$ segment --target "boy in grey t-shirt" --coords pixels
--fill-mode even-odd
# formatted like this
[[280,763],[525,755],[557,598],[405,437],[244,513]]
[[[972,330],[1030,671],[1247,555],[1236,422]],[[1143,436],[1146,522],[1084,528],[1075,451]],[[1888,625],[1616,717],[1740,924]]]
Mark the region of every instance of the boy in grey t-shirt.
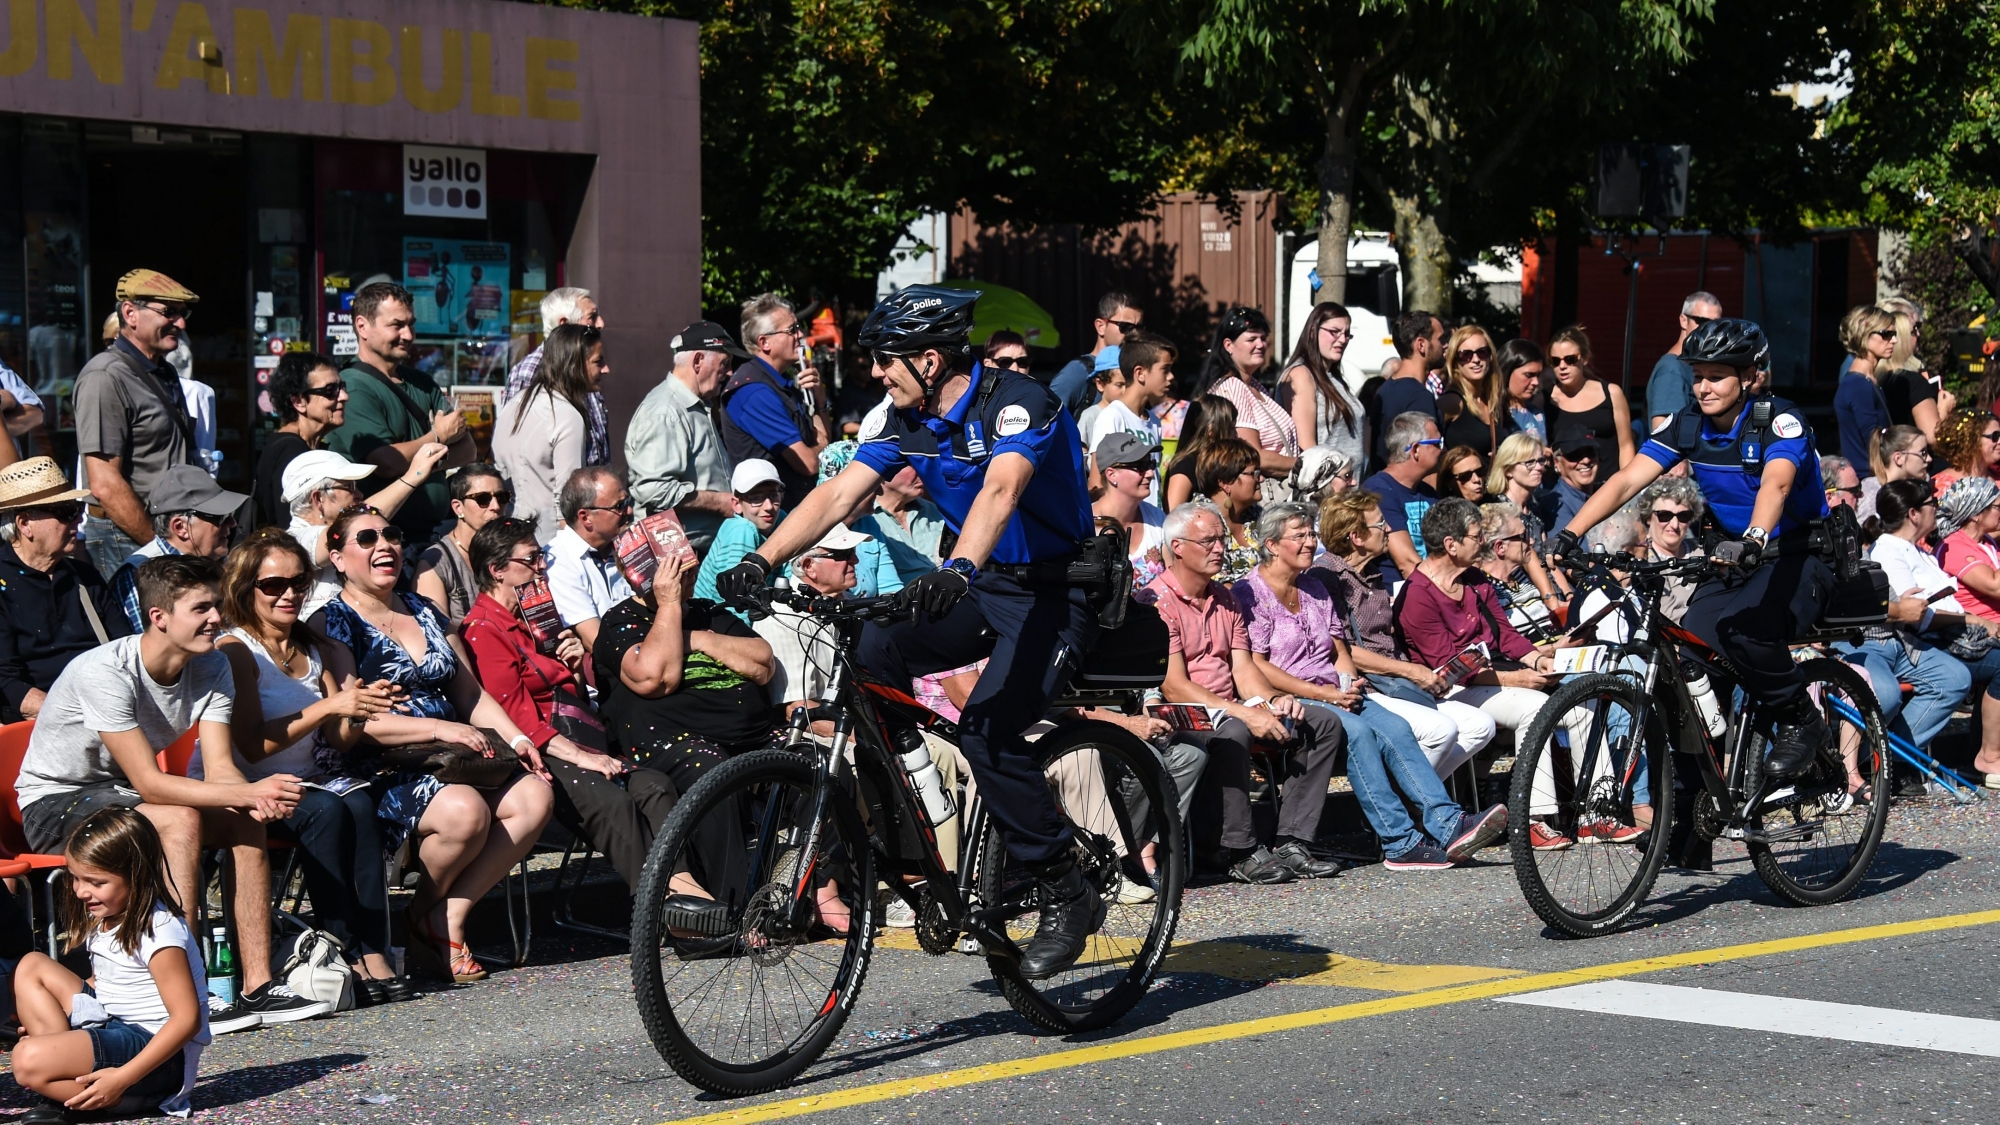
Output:
[[[242,957],[244,993],[234,1006],[211,1009],[211,1027],[217,1033],[325,1014],[331,1006],[303,1000],[270,978],[270,874],[264,823],[290,814],[302,793],[296,777],[280,774],[249,784],[231,754],[208,754],[205,781],[161,771],[155,756],[194,728],[210,747],[231,746],[236,690],[229,662],[214,644],[221,627],[219,574],[215,561],[191,555],[150,559],[136,571],[136,587],[146,628],[141,635],[121,638],[74,659],[50,690],[31,737],[17,784],[27,842],[39,853],[61,852],[70,832],[94,811],[109,806],[134,807],[159,830],[171,880],[192,928],[200,905],[199,858],[203,848],[228,847],[234,864],[232,916]],[[257,688],[246,684],[244,698],[255,708]]]

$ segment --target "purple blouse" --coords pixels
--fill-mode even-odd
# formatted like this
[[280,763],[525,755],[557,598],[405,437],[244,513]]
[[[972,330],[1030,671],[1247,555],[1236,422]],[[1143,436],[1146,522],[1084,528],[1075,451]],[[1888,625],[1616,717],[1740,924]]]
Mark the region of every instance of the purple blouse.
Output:
[[1299,609],[1295,614],[1278,599],[1258,569],[1237,581],[1230,589],[1246,622],[1252,652],[1266,656],[1277,668],[1294,677],[1314,684],[1329,685],[1338,683],[1331,638],[1346,639],[1331,594],[1320,575],[1311,569],[1301,573],[1296,581]]

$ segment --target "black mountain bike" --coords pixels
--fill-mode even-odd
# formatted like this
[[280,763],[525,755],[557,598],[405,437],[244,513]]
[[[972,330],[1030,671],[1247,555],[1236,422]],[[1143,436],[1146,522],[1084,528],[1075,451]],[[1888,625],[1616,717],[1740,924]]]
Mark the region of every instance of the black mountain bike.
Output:
[[[1800,777],[1777,779],[1765,775],[1766,723],[1755,703],[1733,707],[1735,674],[1726,660],[1659,613],[1669,580],[1699,581],[1720,571],[1704,557],[1661,561],[1598,557],[1570,569],[1579,575],[1578,590],[1593,586],[1619,592],[1608,568],[1626,576],[1631,637],[1613,648],[1615,671],[1573,677],[1551,692],[1549,702],[1519,736],[1509,806],[1513,867],[1528,903],[1549,926],[1575,936],[1595,936],[1618,928],[1646,899],[1677,835],[1676,816],[1685,814],[1702,840],[1741,840],[1762,880],[1785,901],[1798,905],[1823,905],[1846,898],[1866,875],[1884,832],[1890,801],[1888,750],[1876,698],[1865,677],[1847,664],[1803,648],[1793,651],[1829,732],[1812,766]],[[1705,716],[1689,686],[1705,676],[1717,706]],[[1806,639],[1822,642],[1853,631],[1833,630]],[[1683,784],[1676,781],[1681,768],[1694,771]]]
[[[1043,981],[1019,973],[1020,947],[1039,921],[1040,884],[1010,856],[1000,833],[976,797],[961,812],[964,845],[956,874],[949,871],[916,783],[900,759],[927,734],[956,745],[956,726],[912,699],[908,684],[877,683],[852,658],[865,622],[899,619],[890,597],[846,601],[766,589],[736,605],[763,614],[774,600],[799,611],[827,678],[818,708],[796,712],[785,746],[739,755],[716,767],[683,795],[653,844],[635,899],[631,936],[633,985],[643,1023],[660,1054],[684,1079],[712,1093],[739,1096],[764,1092],[792,1080],[828,1049],[860,994],[873,952],[877,879],[914,908],[918,943],[931,955],[948,952],[962,933],[978,942],[1003,994],[1018,1012],[1047,1033],[1065,1034],[1108,1026],[1141,1000],[1168,951],[1178,917],[1187,860],[1174,788],[1154,750],[1122,728],[1098,720],[1064,723],[1034,743],[1060,807],[1076,826],[1075,859],[1106,902],[1106,919],[1074,966]],[[1138,703],[1119,677],[1085,667],[1059,704]],[[1149,847],[1156,855],[1156,890],[1145,903],[1120,888],[1147,882],[1137,858]],[[813,721],[833,723],[831,738],[812,734]]]

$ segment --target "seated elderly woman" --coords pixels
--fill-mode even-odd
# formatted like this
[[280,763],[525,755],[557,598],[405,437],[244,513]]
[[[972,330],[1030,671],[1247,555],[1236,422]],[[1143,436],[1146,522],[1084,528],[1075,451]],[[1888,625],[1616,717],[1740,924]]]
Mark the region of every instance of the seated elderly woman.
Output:
[[[429,772],[391,775],[377,807],[387,848],[410,842],[411,859],[423,877],[407,912],[411,954],[439,975],[463,983],[486,977],[465,941],[466,923],[473,905],[528,853],[552,814],[553,800],[539,752],[498,702],[481,688],[441,612],[424,598],[395,590],[403,568],[403,531],[374,509],[362,507],[341,512],[326,529],[325,540],[331,562],[342,577],[341,592],[310,619],[315,632],[345,647],[364,682],[388,681],[404,694],[391,713],[370,717],[366,738],[385,747],[447,741],[486,754],[492,749],[481,727],[492,729],[517,752],[526,770],[492,791],[443,782]],[[371,776],[364,764],[353,775]]]
[[[1706,513],[1706,502],[1699,485],[1686,476],[1662,476],[1644,489],[1629,506],[1635,511],[1640,522],[1641,556],[1656,561],[1700,556],[1705,553],[1695,538],[1695,529],[1699,527]],[[1679,622],[1685,615],[1689,601],[1698,583],[1692,578],[1676,577],[1669,579],[1660,610],[1669,621]]]
[[1393,628],[1393,607],[1377,562],[1388,550],[1388,526],[1382,515],[1379,495],[1369,490],[1351,490],[1328,498],[1321,504],[1320,533],[1325,552],[1314,560],[1333,599],[1355,668],[1367,678],[1369,697],[1407,722],[1438,776],[1444,778],[1490,743],[1497,733],[1496,723],[1476,706],[1438,698],[1448,687],[1433,670],[1410,660]]
[[[1494,666],[1451,688],[1445,698],[1478,706],[1499,724],[1517,732],[1525,730],[1548,702],[1547,690],[1556,684],[1550,647],[1534,645],[1505,621],[1489,579],[1475,564],[1484,541],[1479,509],[1467,501],[1455,498],[1438,501],[1425,515],[1420,528],[1428,555],[1412,574],[1397,598],[1396,629],[1412,658],[1433,669],[1441,669],[1475,645],[1485,645]],[[1532,786],[1530,842],[1537,850],[1562,850],[1576,843],[1545,820],[1557,810],[1551,755],[1542,755]],[[1595,841],[1624,842],[1636,838],[1644,828],[1607,818],[1585,822],[1577,830]],[[1584,745],[1589,735],[1590,715],[1580,707],[1564,717],[1573,745]],[[1641,815],[1635,809],[1635,821],[1650,822],[1650,809]],[[1599,756],[1598,769],[1607,771],[1610,765]]]
[[[1387,857],[1409,857],[1414,850],[1435,861],[1421,865],[1406,860],[1397,867],[1441,867],[1466,858],[1505,832],[1506,807],[1499,803],[1478,814],[1467,813],[1449,798],[1440,779],[1416,745],[1409,724],[1375,700],[1363,696],[1366,682],[1357,676],[1323,572],[1311,568],[1317,545],[1312,507],[1290,502],[1266,506],[1257,528],[1263,562],[1231,589],[1246,624],[1253,662],[1273,688],[1296,696],[1305,706],[1324,709],[1340,718],[1348,743],[1348,776]],[[1405,796],[1421,810],[1423,828],[1413,823],[1403,805]]]
[[573,631],[563,629],[555,655],[541,653],[535,635],[519,617],[517,586],[538,578],[547,567],[532,521],[504,517],[485,524],[472,537],[468,558],[480,591],[465,616],[459,633],[471,653],[480,682],[535,745],[554,782],[558,817],[604,853],[629,888],[636,890],[652,840],[677,800],[678,792],[664,773],[651,767],[637,767],[614,753],[604,725],[588,705],[589,692],[578,677],[588,654]]
[[1480,568],[1487,574],[1511,624],[1531,639],[1545,639],[1560,631],[1550,607],[1557,599],[1553,586],[1548,586],[1545,572],[1538,584],[1535,575],[1539,569],[1528,566],[1535,557],[1521,509],[1510,501],[1498,500],[1480,505],[1482,525],[1491,529],[1479,562]]

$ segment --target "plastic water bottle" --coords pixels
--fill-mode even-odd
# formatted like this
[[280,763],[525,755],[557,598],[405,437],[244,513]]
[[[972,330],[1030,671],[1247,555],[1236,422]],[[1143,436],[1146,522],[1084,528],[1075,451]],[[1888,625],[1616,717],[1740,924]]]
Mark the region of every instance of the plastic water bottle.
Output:
[[225,927],[217,926],[212,929],[209,960],[206,970],[209,992],[220,999],[226,1005],[234,1005],[239,997],[236,978],[237,958],[228,940]]
[[1685,682],[1698,714],[1712,738],[1721,739],[1727,730],[1727,721],[1707,675],[1697,670],[1687,678]]
[[920,732],[913,728],[905,728],[897,732],[900,761],[916,789],[925,811],[933,827],[943,824],[956,815],[955,803],[934,763],[928,746]]

